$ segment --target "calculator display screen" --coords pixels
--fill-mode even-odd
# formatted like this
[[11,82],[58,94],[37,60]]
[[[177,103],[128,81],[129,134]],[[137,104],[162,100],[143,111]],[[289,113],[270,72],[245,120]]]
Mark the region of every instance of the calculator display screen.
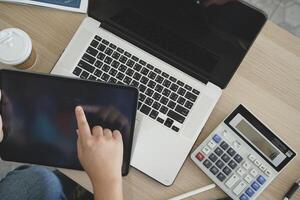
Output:
[[280,151],[279,151],[272,145],[257,131],[246,121],[243,119],[236,125],[236,129],[237,129],[249,140],[258,148],[259,148],[261,152],[265,155],[271,160],[273,161],[280,153]]

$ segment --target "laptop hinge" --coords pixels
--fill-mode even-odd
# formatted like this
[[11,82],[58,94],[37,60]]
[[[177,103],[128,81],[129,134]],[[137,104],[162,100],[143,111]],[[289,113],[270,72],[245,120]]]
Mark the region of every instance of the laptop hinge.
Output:
[[193,72],[190,68],[186,67],[188,64],[183,61],[179,59],[174,59],[174,56],[170,55],[165,55],[168,54],[167,52],[158,47],[152,47],[155,45],[152,45],[148,42],[139,36],[130,31],[124,29],[118,25],[111,21],[107,20],[102,20],[104,21],[101,21],[100,27],[105,29],[110,32],[142,49],[147,52],[151,54],[169,64],[184,72],[202,82],[207,85],[209,79],[205,77],[198,73]]

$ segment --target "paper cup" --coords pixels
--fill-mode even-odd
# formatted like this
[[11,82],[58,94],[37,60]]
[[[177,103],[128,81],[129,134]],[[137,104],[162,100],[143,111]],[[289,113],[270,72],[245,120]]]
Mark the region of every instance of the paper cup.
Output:
[[32,46],[32,42],[30,38],[27,33],[26,33],[20,29],[16,28],[7,28],[9,29],[5,29],[0,32],[0,62],[7,65],[13,66],[19,69],[29,69],[35,64],[37,56],[35,51]]

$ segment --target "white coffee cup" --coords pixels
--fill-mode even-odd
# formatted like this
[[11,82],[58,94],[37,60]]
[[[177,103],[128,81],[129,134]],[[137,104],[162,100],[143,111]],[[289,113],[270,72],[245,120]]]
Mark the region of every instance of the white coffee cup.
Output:
[[36,61],[36,54],[33,48],[31,39],[28,34],[20,29],[16,28],[10,28],[0,31],[0,63],[2,63],[9,66],[13,66],[20,69],[27,69],[33,67]]

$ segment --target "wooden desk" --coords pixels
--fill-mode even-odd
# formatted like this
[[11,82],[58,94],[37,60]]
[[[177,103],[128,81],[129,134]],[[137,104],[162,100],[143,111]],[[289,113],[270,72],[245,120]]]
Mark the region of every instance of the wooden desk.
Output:
[[[272,23],[268,22],[226,89],[203,130],[195,145],[199,145],[205,138],[226,116],[235,107],[241,103],[246,105],[264,122],[300,154],[300,40]],[[18,27],[26,31],[32,38],[39,57],[37,66],[32,70],[42,72],[49,72],[55,64],[85,15],[54,10],[45,8],[24,6],[0,3],[0,29],[11,27]],[[153,199],[166,199],[211,183],[208,177],[193,164],[188,158],[174,183],[171,187],[165,187],[131,167],[130,175],[124,178],[124,198],[129,200]],[[298,156],[273,182],[263,193],[259,199],[281,199],[290,186],[300,175],[300,156]],[[85,173],[64,170],[62,171],[91,190],[91,185]],[[219,188],[204,194],[200,194],[189,199],[214,199],[225,196]],[[300,200],[300,191],[293,197]]]

